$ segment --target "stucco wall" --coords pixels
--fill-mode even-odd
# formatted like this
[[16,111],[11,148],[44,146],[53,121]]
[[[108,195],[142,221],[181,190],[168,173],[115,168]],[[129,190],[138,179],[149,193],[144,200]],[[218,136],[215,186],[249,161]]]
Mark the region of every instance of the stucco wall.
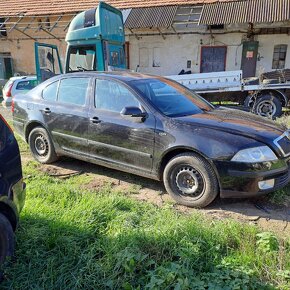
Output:
[[[147,36],[142,36],[138,39],[132,35],[128,37],[130,44],[130,69],[135,70],[140,63],[139,72],[163,75],[167,75],[178,74],[182,69],[186,70],[190,70],[194,73],[199,73],[200,69],[201,47],[210,45],[223,46],[227,46],[226,70],[239,70],[241,66],[242,50],[242,41],[245,33],[229,33],[227,34],[214,35],[214,39],[209,35],[191,34],[181,35],[179,39],[177,35],[166,35],[164,40],[161,35]],[[290,68],[290,36],[283,34],[278,34],[274,35],[256,35],[255,40],[259,41],[259,48],[258,50],[260,58],[257,62],[256,76],[261,72],[272,70],[272,63],[274,46],[278,44],[287,44],[288,48],[285,68]],[[154,48],[158,47],[161,51],[160,58],[160,67],[154,67]],[[147,65],[144,66],[144,54],[148,53],[148,58]],[[187,61],[191,60],[191,67],[187,69]]]
[[[198,28],[195,34],[164,35],[165,39],[159,34],[148,36],[139,36],[143,33],[152,33],[152,30],[142,31],[139,35],[137,31],[138,39],[132,34],[126,37],[129,42],[130,54],[130,69],[135,70],[138,64],[140,66],[139,71],[158,75],[167,75],[179,73],[182,69],[186,70],[190,70],[195,73],[200,73],[200,67],[201,47],[210,45],[223,46],[227,46],[226,70],[237,70],[241,68],[242,42],[247,26],[243,26],[231,25],[231,33],[215,34],[213,39],[205,28]],[[29,38],[13,29],[12,33],[8,33],[8,39],[0,38],[0,53],[10,52],[13,59],[14,72],[22,72],[26,74],[35,74],[34,47],[34,40]],[[273,35],[261,35],[255,36],[255,40],[259,40],[259,52],[260,60],[257,61],[257,76],[260,72],[272,70],[272,62],[274,46],[278,44],[288,44],[288,49],[286,63],[286,68],[290,68],[290,36],[285,34],[275,34]],[[52,33],[61,40],[52,39],[52,37],[43,31],[38,31],[35,27],[24,31],[39,41],[57,45],[59,48],[62,62],[64,66],[65,60],[66,43],[64,39],[67,32],[62,28],[53,28]],[[187,69],[187,61],[191,61],[191,66]],[[63,17],[62,21],[69,21],[70,18]],[[51,23],[53,24],[55,19],[51,17]],[[242,29],[244,32],[234,32]],[[23,19],[23,21],[31,21]]]
[[272,69],[272,65],[274,46],[277,45],[284,44],[288,45],[288,47],[286,57],[285,68],[290,68],[290,35],[281,34],[279,35],[259,35],[257,40],[259,41],[259,53],[261,60],[257,62],[257,68],[256,73],[271,71]]
[[[29,38],[23,34],[15,30],[9,33],[7,38],[0,38],[0,53],[10,53],[13,60],[13,65],[14,73],[20,72],[27,74],[35,74],[35,67],[34,46],[35,40]],[[55,28],[50,32],[55,36],[61,40],[55,39],[47,33],[42,31],[37,30],[34,26],[38,24],[33,22],[32,27],[24,31],[34,38],[39,42],[58,45],[60,56],[64,66],[65,57],[66,43],[64,39],[66,34],[63,28]],[[23,23],[31,21],[32,20],[28,18],[19,23],[19,27],[23,21]],[[52,16],[51,21],[52,25],[55,19]],[[64,16],[63,21],[67,20]]]

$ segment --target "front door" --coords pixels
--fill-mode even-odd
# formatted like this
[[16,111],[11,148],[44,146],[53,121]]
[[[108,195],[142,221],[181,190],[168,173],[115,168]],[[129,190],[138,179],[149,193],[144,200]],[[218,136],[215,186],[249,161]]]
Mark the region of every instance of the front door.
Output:
[[40,43],[35,42],[35,60],[37,79],[39,83],[40,83],[56,75],[62,74],[63,72],[59,54],[57,46],[48,44]]
[[90,119],[89,132],[89,145],[91,157],[100,160],[123,167],[129,167],[150,172],[152,168],[152,163],[154,146],[155,118],[147,109],[148,117],[142,122],[138,122],[123,117],[120,113],[124,107],[140,107],[141,105],[136,96],[125,84],[109,79],[96,79],[95,101],[89,114]]
[[243,76],[244,78],[256,76],[256,66],[257,62],[258,46],[259,42],[257,41],[247,41],[243,43],[243,47],[241,65],[241,69],[243,72]]
[[201,48],[201,67],[200,69],[201,73],[205,73],[216,72],[225,71],[226,67],[226,59],[227,47],[225,46],[205,46]]

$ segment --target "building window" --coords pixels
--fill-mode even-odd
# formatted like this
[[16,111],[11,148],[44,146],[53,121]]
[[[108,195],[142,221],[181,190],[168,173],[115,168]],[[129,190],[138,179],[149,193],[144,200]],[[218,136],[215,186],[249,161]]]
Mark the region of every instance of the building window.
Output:
[[275,47],[274,45],[273,61],[272,65],[272,69],[283,69],[285,68],[285,64],[287,49],[287,45],[276,45]]

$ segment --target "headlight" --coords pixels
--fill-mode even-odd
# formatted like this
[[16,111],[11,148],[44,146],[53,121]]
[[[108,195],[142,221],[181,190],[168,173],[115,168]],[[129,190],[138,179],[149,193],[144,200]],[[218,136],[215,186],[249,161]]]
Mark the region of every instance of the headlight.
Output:
[[273,151],[270,148],[266,146],[259,146],[261,147],[257,147],[245,149],[241,150],[235,154],[231,161],[241,162],[250,163],[265,162],[270,161],[277,160],[277,158]]

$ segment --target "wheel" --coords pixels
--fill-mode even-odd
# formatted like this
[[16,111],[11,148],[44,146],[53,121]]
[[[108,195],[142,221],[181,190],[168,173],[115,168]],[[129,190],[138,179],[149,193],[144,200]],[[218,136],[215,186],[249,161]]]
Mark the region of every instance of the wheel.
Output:
[[28,142],[30,147],[31,152],[34,158],[41,163],[45,164],[48,163],[52,163],[58,159],[51,139],[46,130],[42,127],[35,127],[30,133],[28,138]]
[[11,225],[9,221],[4,215],[0,213],[0,265],[2,265],[6,259],[8,257],[12,257],[14,252],[14,246],[15,242],[14,237],[14,233]]
[[211,165],[202,157],[194,153],[184,153],[176,156],[169,161],[164,170],[163,175],[163,180],[166,190],[175,201],[180,204],[191,207],[196,207],[200,208],[208,205],[215,199],[219,192],[219,187],[216,175]]
[[277,97],[267,94],[268,95],[263,95],[257,98],[253,108],[253,112],[258,115],[265,117],[273,118],[280,117],[282,113],[282,105],[280,101]]
[[248,95],[245,100],[244,102],[244,106],[250,109],[252,109],[254,105],[256,98],[256,96],[252,95]]

